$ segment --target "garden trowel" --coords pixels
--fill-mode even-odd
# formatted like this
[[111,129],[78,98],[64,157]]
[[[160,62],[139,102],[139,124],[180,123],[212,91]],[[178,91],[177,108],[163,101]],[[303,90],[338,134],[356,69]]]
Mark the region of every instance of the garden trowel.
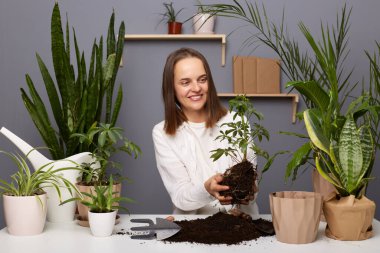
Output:
[[133,231],[146,231],[150,232],[147,234],[137,235],[133,235],[132,234],[131,239],[141,239],[145,240],[157,238],[155,239],[159,240],[163,240],[168,238],[180,231],[181,227],[179,226],[175,223],[162,218],[156,218],[156,224],[150,219],[131,219],[131,222],[136,223],[146,223],[150,224],[147,226],[135,227],[131,227],[132,232]]

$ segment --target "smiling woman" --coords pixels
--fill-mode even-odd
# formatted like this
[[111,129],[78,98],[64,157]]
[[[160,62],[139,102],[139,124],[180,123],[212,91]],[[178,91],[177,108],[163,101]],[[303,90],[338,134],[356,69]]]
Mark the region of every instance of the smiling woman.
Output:
[[[219,192],[229,190],[228,186],[220,184],[223,179],[222,174],[235,163],[230,157],[223,157],[214,163],[210,156],[210,151],[220,148],[228,148],[228,143],[215,140],[220,131],[224,129],[223,123],[234,121],[232,115],[223,107],[219,101],[209,66],[204,56],[196,50],[188,48],[182,48],[170,54],[167,59],[163,74],[162,90],[165,110],[165,120],[155,126],[153,130],[153,137],[157,166],[162,179],[174,206],[174,213],[209,214],[216,213],[221,210],[228,211],[232,210],[231,196],[221,196]],[[249,204],[241,207],[242,211],[254,216],[258,214],[257,204],[253,201]]]

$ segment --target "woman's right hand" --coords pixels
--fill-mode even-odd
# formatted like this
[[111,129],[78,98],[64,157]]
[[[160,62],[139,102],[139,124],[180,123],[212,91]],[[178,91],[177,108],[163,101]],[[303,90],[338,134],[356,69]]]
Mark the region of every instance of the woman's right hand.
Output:
[[223,181],[223,177],[222,174],[218,173],[208,179],[204,184],[205,188],[209,193],[209,194],[213,196],[220,201],[221,204],[224,205],[231,204],[232,197],[230,196],[221,196],[219,192],[222,191],[228,190],[230,188],[229,187],[224,185],[220,185],[220,181],[221,183]]

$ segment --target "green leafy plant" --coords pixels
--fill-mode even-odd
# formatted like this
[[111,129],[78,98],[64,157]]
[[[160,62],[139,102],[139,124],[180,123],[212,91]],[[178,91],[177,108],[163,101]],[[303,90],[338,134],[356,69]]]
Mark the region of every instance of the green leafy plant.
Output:
[[90,193],[82,192],[82,195],[88,197],[88,201],[83,198],[73,198],[66,201],[63,204],[70,201],[77,200],[81,201],[81,203],[88,207],[91,212],[99,213],[103,213],[112,212],[119,209],[123,210],[128,211],[128,209],[118,204],[123,201],[126,202],[133,202],[133,200],[129,198],[123,197],[118,197],[115,195],[119,192],[113,192],[113,187],[114,183],[111,175],[108,185],[95,185],[94,187],[95,191]]
[[73,27],[74,41],[74,47],[76,59],[76,72],[71,61],[71,46],[68,20],[66,24],[66,36],[63,32],[59,7],[57,2],[53,10],[51,21],[51,51],[55,77],[50,74],[46,65],[37,53],[37,60],[54,117],[58,129],[54,128],[48,115],[47,107],[41,98],[30,76],[26,74],[26,80],[29,90],[29,94],[21,87],[21,93],[23,101],[34,123],[48,148],[54,160],[65,158],[80,152],[93,151],[92,146],[82,146],[76,138],[70,138],[73,133],[86,133],[94,123],[102,121],[112,126],[116,125],[123,97],[123,93],[121,83],[118,89],[116,97],[114,99],[115,82],[123,51],[125,29],[123,21],[120,25],[117,40],[114,33],[114,22],[115,16],[112,12],[109,24],[106,43],[107,49],[105,54],[107,62],[103,63],[103,37],[98,41],[94,40],[89,67],[85,61],[84,52],[80,52],[77,42],[75,31]]
[[79,142],[85,146],[93,146],[93,154],[98,162],[100,163],[100,167],[93,166],[86,164],[83,167],[84,170],[81,181],[87,184],[103,184],[107,182],[106,175],[107,168],[119,168],[120,166],[118,163],[111,161],[111,156],[117,152],[122,151],[134,156],[135,160],[141,153],[141,149],[134,143],[123,136],[123,129],[119,127],[111,126],[111,124],[99,123],[98,126],[95,122],[88,131],[87,133],[82,134],[78,133],[72,135],[72,138],[79,137]]
[[60,175],[62,171],[73,169],[79,169],[77,168],[66,168],[54,169],[51,164],[47,164],[38,169],[33,172],[32,173],[24,157],[20,155],[3,151],[0,151],[0,153],[7,155],[16,165],[18,169],[16,173],[11,176],[11,182],[9,183],[4,180],[0,179],[0,188],[3,192],[5,194],[12,196],[30,196],[39,195],[44,193],[44,188],[49,187],[54,187],[56,190],[61,202],[61,190],[60,188],[64,187],[68,189],[71,194],[73,194],[72,190],[73,190],[80,194],[76,187],[68,180],[64,178]]
[[369,174],[374,162],[375,147],[371,132],[369,125],[364,124],[358,128],[357,127],[352,114],[348,114],[345,122],[340,133],[338,141],[330,140],[323,132],[320,121],[313,112],[313,108],[304,112],[304,118],[307,130],[311,140],[313,149],[315,153],[315,162],[318,172],[328,181],[333,184],[341,196],[355,195],[356,198],[360,198],[364,194],[364,190],[369,179]]
[[[234,121],[222,124],[221,127],[226,127],[226,130],[221,130],[219,135],[215,140],[227,141],[229,145],[228,148],[223,149],[221,148],[211,151],[212,153],[211,157],[215,161],[224,155],[229,156],[238,163],[246,161],[250,162],[255,157],[248,157],[248,151],[250,150],[254,151],[256,155],[260,156],[266,159],[266,164],[263,166],[262,173],[266,172],[269,169],[277,155],[286,153],[288,151],[280,151],[271,156],[270,156],[268,152],[257,146],[257,139],[260,143],[264,138],[269,141],[270,136],[268,131],[263,126],[256,122],[254,122],[251,129],[251,122],[255,117],[258,121],[263,119],[263,115],[255,109],[253,105],[248,98],[242,95],[239,95],[229,101],[229,110],[234,113],[233,117]],[[238,117],[238,120],[234,120]]]
[[[296,89],[300,94],[308,108],[319,108],[317,113],[320,118],[324,135],[337,141],[346,118],[341,113],[341,108],[345,108],[347,99],[352,97],[351,92],[357,87],[358,83],[351,83],[350,78],[353,70],[348,70],[343,66],[349,54],[348,43],[349,20],[352,10],[347,10],[346,6],[343,7],[341,13],[337,15],[337,21],[335,26],[321,24],[321,41],[316,41],[306,26],[300,21],[299,28],[312,50],[312,54],[301,50],[297,41],[290,37],[284,22],[285,16],[283,12],[281,24],[276,24],[269,19],[264,4],[261,10],[257,4],[253,4],[246,1],[244,6],[235,0],[230,4],[218,4],[208,5],[218,16],[237,18],[250,24],[256,31],[243,42],[243,46],[254,46],[254,49],[261,45],[267,46],[273,50],[281,60],[281,67],[282,71],[290,81],[286,86],[291,90]],[[293,157],[287,165],[285,176],[287,180],[290,176],[294,181],[297,177],[298,169],[305,165],[315,167],[314,160],[315,155],[309,136],[291,132],[282,132],[282,133],[298,137],[307,141],[293,153]],[[363,95],[355,99],[349,106],[351,112],[354,116],[355,121],[368,117],[366,112],[370,111],[373,117],[377,117],[376,106],[372,101],[371,94],[363,93]],[[297,115],[302,120],[303,112]]]
[[229,186],[228,190],[219,192],[221,196],[227,196],[231,197],[231,204],[246,204],[255,199],[255,196],[258,191],[257,182],[258,177],[257,166],[253,165],[252,161],[256,156],[260,156],[266,159],[266,163],[263,167],[260,179],[262,178],[262,174],[269,169],[277,155],[285,153],[287,151],[281,151],[271,156],[264,150],[259,147],[256,142],[257,138],[261,142],[263,138],[269,139],[269,133],[265,128],[255,121],[251,129],[251,122],[255,116],[258,121],[263,118],[262,114],[255,110],[247,97],[240,95],[229,101],[229,108],[230,112],[234,112],[232,121],[224,123],[221,126],[220,134],[215,140],[228,141],[228,148],[220,148],[211,151],[214,162],[224,155],[230,157],[237,163],[226,170],[223,174],[223,179],[221,183],[223,185]]
[[176,11],[173,5],[173,2],[168,3],[164,2],[163,4],[165,8],[165,12],[161,14],[162,18],[160,22],[160,23],[165,21],[166,23],[173,22],[180,22],[177,20],[177,16],[182,12],[184,8],[179,9],[181,10]]

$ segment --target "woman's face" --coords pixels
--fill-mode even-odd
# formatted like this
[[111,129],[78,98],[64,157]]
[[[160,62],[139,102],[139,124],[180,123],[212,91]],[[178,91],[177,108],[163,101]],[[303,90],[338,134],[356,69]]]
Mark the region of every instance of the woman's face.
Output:
[[174,68],[174,84],[175,94],[177,99],[181,106],[182,110],[188,119],[189,120],[195,122],[201,122],[206,120],[205,105],[207,100],[208,86],[208,78],[205,69],[201,60],[194,57],[183,59],[177,62]]

